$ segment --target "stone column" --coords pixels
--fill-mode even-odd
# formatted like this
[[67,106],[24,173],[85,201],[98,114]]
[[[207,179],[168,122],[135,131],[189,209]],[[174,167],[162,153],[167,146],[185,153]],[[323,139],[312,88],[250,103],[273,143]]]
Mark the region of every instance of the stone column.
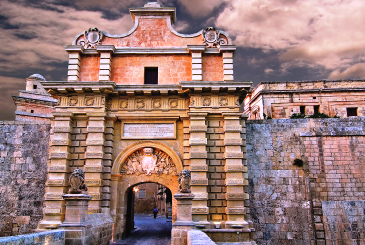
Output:
[[69,54],[69,58],[68,75],[68,81],[79,81],[80,60],[80,53],[78,52],[72,52],[70,53]]
[[111,71],[111,56],[115,49],[114,45],[99,45],[97,46],[96,47],[97,51],[100,52],[100,58],[99,81],[110,81]]
[[223,113],[224,119],[224,127],[225,163],[226,181],[227,191],[226,195],[227,205],[227,209],[226,211],[227,215],[226,228],[239,228],[248,229],[248,224],[245,220],[246,209],[245,206],[245,200],[249,198],[243,187],[248,185],[247,172],[247,167],[243,163],[243,159],[246,159],[246,152],[243,152],[242,146],[243,142],[241,135],[242,130],[241,119],[241,113]]
[[190,147],[190,160],[191,182],[191,190],[195,197],[192,203],[192,207],[193,221],[201,225],[209,224],[208,220],[209,209],[207,205],[208,195],[207,188],[208,184],[207,173],[208,169],[207,162],[207,153],[206,149],[207,141],[206,134],[207,130],[206,119],[207,113],[193,113],[189,113],[190,119],[190,125],[189,129],[190,133],[190,137],[189,141]]
[[174,197],[177,201],[177,219],[176,221],[173,225],[172,231],[171,238],[172,245],[183,245],[187,244],[187,235],[188,231],[194,229],[194,223],[192,220],[192,200],[194,197],[194,195],[190,193],[178,193],[174,195]]
[[46,190],[43,214],[44,214],[43,219],[39,224],[38,229],[57,228],[62,222],[64,211],[64,202],[62,195],[67,191],[68,181],[68,174],[70,171],[69,167],[72,124],[72,119],[73,113],[65,112],[63,113],[57,112],[53,114],[51,134],[51,143],[49,156],[48,173],[48,179],[46,183]]
[[233,52],[223,52],[223,63],[224,81],[232,81],[234,80],[233,73]]
[[101,208],[102,193],[103,179],[103,163],[104,155],[105,133],[105,113],[96,113],[88,113],[89,119],[87,129],[87,133],[88,131],[86,142],[85,165],[84,169],[85,175],[85,183],[89,189],[88,191],[92,199],[89,203],[89,213],[99,213]]
[[204,45],[188,45],[188,48],[191,53],[192,57],[192,81],[202,81],[202,53],[205,49],[206,46]]

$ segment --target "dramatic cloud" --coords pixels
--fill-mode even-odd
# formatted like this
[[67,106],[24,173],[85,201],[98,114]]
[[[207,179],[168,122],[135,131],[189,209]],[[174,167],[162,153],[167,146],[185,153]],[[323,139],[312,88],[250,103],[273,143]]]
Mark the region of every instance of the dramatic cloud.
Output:
[[15,118],[15,114],[14,113],[15,109],[15,105],[10,95],[18,95],[19,93],[18,91],[22,89],[25,90],[25,83],[26,85],[25,79],[19,79],[17,78],[0,76],[0,81],[3,81],[1,85],[0,94],[0,102],[1,106],[0,121],[3,120],[10,120]]
[[7,20],[7,27],[0,28],[2,35],[2,42],[7,45],[0,45],[0,71],[14,71],[24,67],[38,69],[54,69],[54,64],[49,66],[50,62],[54,63],[67,61],[67,54],[64,50],[64,46],[72,43],[73,38],[80,32],[94,26],[109,33],[118,34],[126,32],[132,28],[133,24],[129,15],[125,15],[121,18],[116,20],[107,20],[103,18],[101,13],[88,11],[77,11],[73,8],[61,6],[48,10],[37,8],[33,8],[9,2],[2,2],[0,9],[0,15]]
[[220,5],[229,0],[178,0],[187,11],[189,13],[193,16],[198,17],[205,17],[211,13],[214,9],[215,8],[219,7]]
[[331,73],[329,77],[329,79],[345,79],[350,77],[354,79],[363,79],[365,76],[365,63],[359,63],[352,66],[341,72],[340,70],[336,70]]
[[[362,28],[365,21],[365,2],[354,0],[331,0],[319,1],[315,0],[297,1],[282,0],[278,1],[256,0],[231,0],[230,4],[225,9],[218,18],[215,24],[224,29],[234,37],[236,45],[267,50],[276,50],[281,52],[279,58],[282,63],[282,69],[295,66],[300,67],[304,65],[310,66],[320,66],[329,71],[346,68],[365,61],[365,33]],[[350,77],[353,73],[347,73]]]
[[177,32],[181,32],[184,31],[189,28],[189,23],[186,21],[179,21],[173,25],[173,27]]

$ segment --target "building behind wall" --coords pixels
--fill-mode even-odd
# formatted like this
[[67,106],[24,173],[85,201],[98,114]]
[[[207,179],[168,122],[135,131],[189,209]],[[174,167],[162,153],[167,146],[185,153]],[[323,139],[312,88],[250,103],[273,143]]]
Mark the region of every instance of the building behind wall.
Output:
[[249,115],[249,119],[264,119],[264,114],[268,117],[275,119],[288,118],[295,113],[303,114],[308,116],[317,113],[323,113],[331,117],[339,117],[344,118],[354,116],[365,116],[365,80],[341,80],[331,81],[323,80],[321,81],[308,81],[272,82],[262,82],[256,87],[251,89],[244,101],[244,113]]
[[19,121],[49,121],[52,117],[52,112],[54,111],[54,107],[57,105],[58,101],[57,99],[52,97],[43,87],[40,83],[46,81],[44,77],[38,74],[34,74],[26,79],[26,90],[20,90],[18,96],[12,96],[16,107],[15,115],[15,119]]

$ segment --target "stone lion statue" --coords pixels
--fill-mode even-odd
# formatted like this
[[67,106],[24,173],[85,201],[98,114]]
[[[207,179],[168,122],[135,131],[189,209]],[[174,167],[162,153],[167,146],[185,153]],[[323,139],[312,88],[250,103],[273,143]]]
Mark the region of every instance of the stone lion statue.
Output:
[[79,193],[87,192],[88,189],[85,183],[83,182],[85,181],[84,172],[80,169],[75,169],[72,173],[69,179],[70,186],[69,193],[70,194],[81,194]]
[[179,180],[178,178],[179,184],[179,192],[184,193],[189,193],[191,192],[190,187],[191,174],[189,170],[185,169],[183,170],[182,170],[179,176]]

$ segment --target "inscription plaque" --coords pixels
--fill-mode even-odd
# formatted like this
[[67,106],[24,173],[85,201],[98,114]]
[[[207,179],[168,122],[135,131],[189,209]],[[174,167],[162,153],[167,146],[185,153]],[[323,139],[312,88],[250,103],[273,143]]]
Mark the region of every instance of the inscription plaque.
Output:
[[175,124],[173,123],[124,123],[122,127],[123,131],[123,138],[138,139],[175,139]]

